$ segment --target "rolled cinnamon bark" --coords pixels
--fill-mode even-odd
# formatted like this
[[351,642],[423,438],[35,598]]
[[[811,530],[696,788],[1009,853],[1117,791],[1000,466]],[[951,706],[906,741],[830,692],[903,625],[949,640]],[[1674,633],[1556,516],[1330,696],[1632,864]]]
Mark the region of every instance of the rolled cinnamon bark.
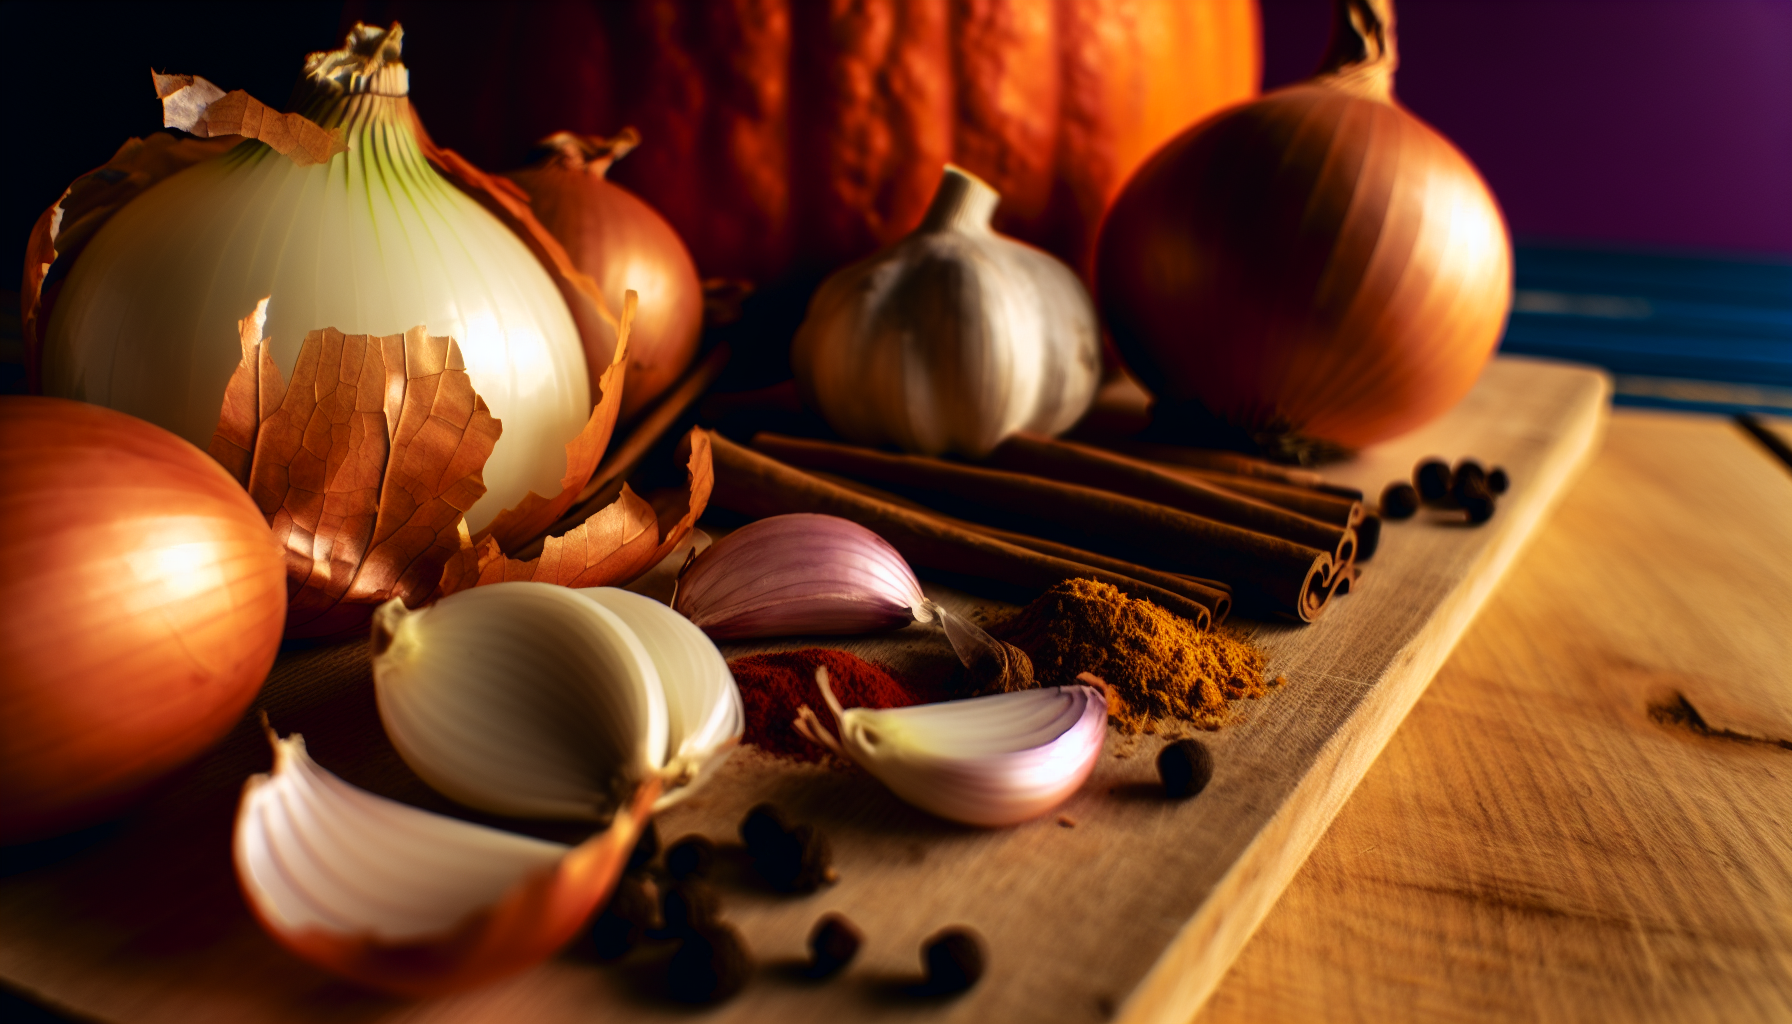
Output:
[[899,491],[958,517],[1053,540],[1162,570],[1227,581],[1236,600],[1248,607],[1310,621],[1324,606],[1337,565],[1329,552],[1140,499],[1084,486],[920,456],[893,455],[843,444],[759,434],[753,441],[754,448],[799,468],[833,472]]
[[860,494],[710,433],[715,486],[710,501],[715,505],[755,517],[804,512],[834,515],[857,522],[879,534],[916,567],[984,579],[1042,591],[1068,578],[1089,578],[1108,583],[1132,597],[1149,600],[1207,629],[1213,619],[1208,607],[1160,587],[1085,564],[1048,555],[952,525],[931,514],[918,512]]
[[984,465],[1052,480],[1084,485],[1172,507],[1214,520],[1331,552],[1336,565],[1350,564],[1357,555],[1358,540],[1351,526],[1321,521],[1290,510],[1111,451],[1024,432],[1005,440],[983,461]]
[[814,476],[865,496],[934,517],[949,525],[981,534],[1047,555],[1090,566],[1131,578],[1179,594],[1208,608],[1216,625],[1224,621],[1229,614],[1231,602],[1230,586],[1220,581],[1191,577],[1157,570],[1058,542],[946,516],[901,496],[852,479],[821,471],[812,471]]
[[1363,503],[1358,500],[1274,481],[1176,465],[1155,463],[1167,472],[1224,489],[1290,510],[1320,521],[1354,527],[1361,525],[1366,513]]
[[1102,446],[1145,460],[1285,483],[1360,501],[1365,495],[1358,489],[1329,482],[1320,474],[1313,471],[1280,465],[1234,452],[1139,441],[1127,439],[1102,441]]

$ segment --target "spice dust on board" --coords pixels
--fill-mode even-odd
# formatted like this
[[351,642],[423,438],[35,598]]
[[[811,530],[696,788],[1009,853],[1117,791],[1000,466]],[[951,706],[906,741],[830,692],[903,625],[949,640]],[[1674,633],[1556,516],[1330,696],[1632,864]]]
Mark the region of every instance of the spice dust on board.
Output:
[[1270,689],[1263,676],[1267,656],[1240,632],[1222,627],[1207,632],[1149,601],[1130,598],[1112,585],[1089,579],[1069,579],[1057,584],[991,632],[1029,654],[1039,686],[1070,685],[1080,672],[1091,672],[1106,681],[1120,697],[1108,718],[1125,734],[1152,730],[1154,721],[1182,720],[1202,729],[1216,729],[1224,722],[1230,700],[1260,697]]

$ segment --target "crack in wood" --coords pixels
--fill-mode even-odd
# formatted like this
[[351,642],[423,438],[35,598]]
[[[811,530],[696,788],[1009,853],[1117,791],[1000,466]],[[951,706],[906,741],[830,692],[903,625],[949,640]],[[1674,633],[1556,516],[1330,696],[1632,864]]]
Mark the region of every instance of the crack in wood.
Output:
[[1662,725],[1684,728],[1703,736],[1757,744],[1770,745],[1792,750],[1792,740],[1752,735],[1727,729],[1712,728],[1683,694],[1676,691],[1661,699],[1645,705],[1650,720]]

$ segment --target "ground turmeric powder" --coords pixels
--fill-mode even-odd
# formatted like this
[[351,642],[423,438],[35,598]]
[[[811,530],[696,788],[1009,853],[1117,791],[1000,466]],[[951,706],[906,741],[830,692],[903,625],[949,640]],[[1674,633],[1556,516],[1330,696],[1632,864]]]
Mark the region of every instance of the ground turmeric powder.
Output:
[[1054,586],[993,632],[1029,654],[1039,686],[1074,684],[1078,673],[1088,671],[1106,680],[1121,699],[1110,710],[1110,721],[1127,734],[1145,730],[1153,718],[1175,718],[1209,729],[1217,728],[1225,718],[1228,700],[1260,696],[1268,691],[1263,676],[1267,658],[1244,634],[1222,627],[1208,632],[1148,601],[1129,598],[1112,585],[1088,579],[1068,579]]

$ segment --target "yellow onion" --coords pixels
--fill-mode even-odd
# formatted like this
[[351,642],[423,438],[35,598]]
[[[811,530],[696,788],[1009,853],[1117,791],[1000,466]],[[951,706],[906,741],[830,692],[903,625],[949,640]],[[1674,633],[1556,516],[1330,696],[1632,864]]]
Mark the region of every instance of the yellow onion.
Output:
[[1098,242],[1097,270],[1099,302],[1121,354],[1161,400],[1199,403],[1223,421],[1258,439],[1294,435],[1355,447],[1404,432],[1444,412],[1468,391],[1499,339],[1511,290],[1511,242],[1496,202],[1474,167],[1448,140],[1403,108],[1391,93],[1396,59],[1392,0],[1340,0],[1330,55],[1317,77],[1219,113],[1169,142],[1136,173],[1111,209]]
[[256,506],[238,483],[208,455],[168,432],[119,412],[55,398],[5,397],[0,403],[0,662],[0,838],[12,843],[47,836],[103,819],[223,736],[241,717],[274,661],[284,624],[286,588],[283,558]]
[[[533,166],[507,174],[528,193],[535,216],[566,249],[576,268],[595,279],[611,309],[622,309],[626,289],[639,293],[639,306],[633,323],[620,417],[626,421],[668,389],[690,364],[696,354],[703,313],[703,295],[695,264],[679,235],[659,213],[627,189],[606,180],[610,166],[640,143],[639,133],[630,127],[611,140],[559,131],[541,143],[553,153]],[[586,353],[596,394],[596,376],[610,363],[610,353]]]

